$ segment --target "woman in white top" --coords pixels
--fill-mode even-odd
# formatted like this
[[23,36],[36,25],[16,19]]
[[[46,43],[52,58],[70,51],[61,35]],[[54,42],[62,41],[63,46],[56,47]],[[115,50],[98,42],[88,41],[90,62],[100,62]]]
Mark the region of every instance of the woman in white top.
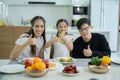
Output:
[[[45,47],[47,48],[51,46],[50,58],[63,57],[69,57],[70,56],[70,52],[73,48],[73,43],[72,39],[73,41],[73,36],[69,34],[67,34],[68,27],[68,23],[65,19],[61,19],[57,21],[56,27],[58,32],[56,33],[58,34],[52,35],[52,38],[46,43]],[[63,31],[65,32],[62,32]],[[66,34],[63,34],[64,33]]]
[[23,58],[30,57],[37,57],[35,56],[42,58],[44,58],[44,53],[43,53],[46,42],[45,31],[45,19],[43,17],[39,16],[35,16],[31,21],[32,28],[31,26],[31,28],[28,32],[24,33],[21,35],[20,36],[15,43],[15,46],[12,51],[10,55],[10,59],[14,60],[16,59],[20,59],[22,60]]

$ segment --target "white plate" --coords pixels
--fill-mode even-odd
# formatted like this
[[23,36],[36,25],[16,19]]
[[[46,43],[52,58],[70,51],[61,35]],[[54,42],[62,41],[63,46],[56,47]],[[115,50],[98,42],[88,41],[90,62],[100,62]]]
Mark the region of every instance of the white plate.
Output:
[[83,72],[83,69],[81,67],[77,67],[77,69],[78,73],[71,74],[65,73],[64,74],[63,69],[61,70],[62,74],[69,76],[74,76],[78,75]]
[[35,58],[31,57],[25,57],[27,58],[23,58],[21,61],[19,58],[18,62],[23,64],[26,59],[34,60],[33,59]]
[[120,64],[120,58],[111,58],[111,60],[113,63]]
[[63,59],[70,58],[68,57],[58,57],[53,60],[56,62],[58,62],[64,64],[70,64],[76,61],[73,57],[72,59],[74,61],[70,62],[60,62],[59,60],[63,58]]
[[55,62],[48,62],[50,63],[54,63],[56,66],[53,68],[49,68],[49,70],[54,70],[58,69],[63,68],[63,65],[61,63]]
[[24,71],[24,65],[18,64],[11,64],[9,65],[1,66],[0,68],[0,72],[7,73],[18,73]]

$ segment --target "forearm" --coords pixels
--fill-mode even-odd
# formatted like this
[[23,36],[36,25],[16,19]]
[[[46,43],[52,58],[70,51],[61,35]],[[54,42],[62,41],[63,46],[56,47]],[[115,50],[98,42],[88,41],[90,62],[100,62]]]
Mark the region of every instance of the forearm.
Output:
[[46,48],[50,47],[54,42],[53,42],[51,38],[46,44],[45,47]]
[[23,46],[16,45],[12,51],[10,55],[10,59],[15,60],[23,51],[29,44],[27,42],[22,45]]
[[70,51],[74,50],[73,49],[73,42],[70,40],[64,39],[65,44]]

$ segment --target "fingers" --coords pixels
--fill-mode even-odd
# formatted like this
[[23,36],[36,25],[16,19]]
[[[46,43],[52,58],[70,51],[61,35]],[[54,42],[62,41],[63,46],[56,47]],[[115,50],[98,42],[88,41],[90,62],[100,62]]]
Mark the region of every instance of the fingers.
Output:
[[84,49],[83,52],[84,55],[88,57],[92,55],[92,51],[89,49]]
[[29,40],[28,41],[30,45],[32,45],[36,44],[36,38],[31,38],[33,37],[32,33],[29,37]]

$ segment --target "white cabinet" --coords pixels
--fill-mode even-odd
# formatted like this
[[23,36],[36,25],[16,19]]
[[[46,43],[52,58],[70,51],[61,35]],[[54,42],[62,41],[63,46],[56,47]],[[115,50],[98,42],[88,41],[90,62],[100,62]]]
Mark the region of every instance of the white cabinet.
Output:
[[72,5],[89,5],[90,0],[72,0]]
[[10,5],[22,5],[25,4],[23,5],[28,4],[27,1],[28,0],[5,0],[5,2],[4,0],[5,4]]
[[28,5],[29,3],[27,2],[39,2],[37,3],[42,2],[55,2],[56,5],[71,5],[71,0],[5,0],[5,3],[11,5]]
[[73,1],[69,0],[55,0],[57,6],[58,5],[71,5],[71,2]]
[[5,0],[5,3],[11,5],[28,5],[30,1],[31,2],[39,2],[37,3],[42,2],[55,2],[55,0]]
[[118,19],[119,21],[118,17],[119,18],[118,14],[119,6],[118,8],[119,4],[119,0],[91,0],[91,16],[90,14],[91,18],[91,24],[96,27],[95,30],[106,31],[104,30],[110,31],[110,42],[109,40],[110,47],[112,51],[117,51],[117,47],[118,31]]

